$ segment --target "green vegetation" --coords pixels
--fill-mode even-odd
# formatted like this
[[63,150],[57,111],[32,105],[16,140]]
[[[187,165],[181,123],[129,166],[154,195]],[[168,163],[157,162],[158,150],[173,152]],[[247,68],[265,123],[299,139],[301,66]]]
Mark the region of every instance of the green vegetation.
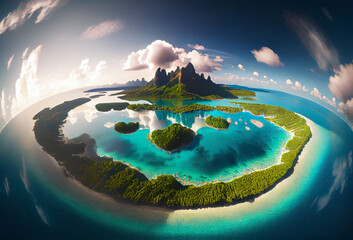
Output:
[[[266,119],[294,133],[293,139],[289,140],[285,147],[289,151],[282,155],[281,160],[282,164],[278,164],[263,170],[253,172],[234,179],[229,182],[210,183],[200,186],[183,186],[172,175],[165,175],[159,176],[155,179],[148,180],[141,172],[118,161],[114,161],[110,158],[86,155],[88,145],[75,141],[64,141],[65,137],[61,130],[69,111],[91,99],[77,99],[59,105],[51,109],[47,108],[36,114],[34,131],[37,142],[64,167],[73,176],[89,188],[116,197],[130,200],[137,203],[148,204],[174,208],[187,208],[222,205],[256,197],[290,174],[296,161],[304,146],[311,137],[311,131],[305,120],[296,114],[282,107],[262,104],[233,102],[256,115],[271,116]],[[194,133],[190,129],[174,124],[165,129],[154,131],[149,137],[155,144],[167,149],[174,149],[186,143],[191,142]],[[94,138],[89,140],[94,143]]]
[[214,83],[210,77],[205,78],[204,74],[196,74],[193,64],[189,63],[186,67],[178,68],[174,71],[172,71],[167,74],[165,70],[158,68],[153,79],[145,86],[135,89],[126,90],[121,93],[126,94],[120,98],[122,99],[133,100],[140,100],[144,99],[148,100],[161,99],[196,99],[211,100],[227,98],[231,98],[235,99],[239,96],[255,96],[255,92],[245,90],[235,89]]
[[257,99],[252,97],[242,97],[242,100],[253,101],[257,101]]
[[229,124],[226,119],[222,118],[223,117],[218,117],[208,116],[205,121],[205,123],[209,126],[219,129],[227,129],[229,126]]
[[116,103],[100,103],[95,106],[98,111],[105,112],[111,111],[112,109],[118,111],[126,109],[129,105],[129,103],[125,102],[120,102]]
[[235,113],[242,112],[242,108],[236,107],[220,106],[216,106],[215,110],[224,112],[229,113]]
[[238,89],[232,89],[228,91],[231,92],[233,95],[238,96],[254,96],[252,97],[256,96],[256,93],[252,91],[248,90]]
[[147,110],[153,110],[166,111],[170,111],[174,113],[182,113],[195,111],[200,110],[207,111],[211,111],[215,109],[214,107],[206,105],[198,104],[192,104],[184,106],[178,107],[163,106],[159,106],[147,104],[132,104],[128,106],[128,109],[136,111]]
[[139,123],[137,122],[130,122],[127,124],[124,122],[118,122],[117,124],[116,122],[114,129],[119,133],[127,134],[136,132],[139,128]]
[[211,111],[215,110],[224,112],[229,113],[237,113],[242,111],[242,108],[237,107],[217,106],[215,107],[207,105],[199,104],[192,104],[184,106],[179,107],[161,106],[146,104],[130,104],[127,108],[134,111],[150,110],[169,111],[173,112],[174,113],[183,113],[201,110],[204,111]]
[[195,133],[189,128],[180,125],[180,124],[175,123],[170,126],[164,129],[160,130],[156,130],[151,133],[146,137],[159,148],[170,151],[180,148],[188,144],[193,140]]

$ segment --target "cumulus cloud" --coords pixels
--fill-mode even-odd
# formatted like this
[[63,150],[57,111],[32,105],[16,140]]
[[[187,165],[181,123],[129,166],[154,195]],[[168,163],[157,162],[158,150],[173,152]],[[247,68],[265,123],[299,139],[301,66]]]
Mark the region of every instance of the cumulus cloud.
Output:
[[285,83],[288,85],[292,85],[293,84],[291,80],[289,79],[287,79]]
[[238,64],[238,68],[241,70],[245,71],[245,69],[242,64]]
[[9,30],[15,30],[19,26],[32,17],[35,12],[39,12],[35,21],[35,23],[39,23],[45,19],[48,14],[58,7],[66,3],[66,0],[33,0],[21,3],[17,9],[7,15],[0,23],[0,35]]
[[115,32],[117,32],[122,29],[122,25],[121,21],[117,20],[112,20],[114,21],[105,21],[98,24],[94,25],[88,27],[85,32],[82,33],[82,38],[90,40],[101,38],[105,37]]
[[174,68],[178,66],[185,66],[188,62],[192,62],[197,72],[211,72],[215,70],[221,70],[221,64],[219,63],[224,60],[218,56],[214,59],[209,58],[209,55],[200,53],[196,50],[194,50],[187,52],[182,48],[178,48],[173,46],[169,43],[165,41],[161,40],[156,40],[149,45],[144,49],[139,50],[130,54],[124,64],[123,69],[124,71],[133,70],[139,70],[148,68],[152,69],[158,67],[166,68],[167,69]]
[[316,88],[315,88],[311,91],[311,95],[312,95],[317,98],[322,99],[322,97],[320,91]]
[[[297,90],[301,90],[305,92],[309,91],[308,90],[307,88],[298,81],[296,81],[292,87],[292,89]],[[293,85],[292,84],[288,82],[289,83],[285,82],[289,85]]]
[[323,96],[322,99],[324,101],[332,106],[336,108],[337,106],[336,98],[332,97],[334,98],[330,99],[325,96]]
[[270,78],[269,82],[274,84],[278,84],[277,83],[275,80],[271,79]]
[[258,62],[261,62],[266,64],[270,66],[277,67],[284,66],[284,65],[280,60],[279,56],[271,49],[267,47],[262,47],[259,51],[255,50],[255,49],[251,51]]
[[312,56],[316,61],[320,69],[326,71],[330,69],[334,69],[338,67],[339,63],[338,54],[336,49],[332,45],[329,41],[319,29],[312,22],[297,15],[287,12],[285,15],[287,21],[309,51]]
[[338,111],[346,115],[350,121],[353,121],[353,63],[344,65],[340,65],[338,69],[333,71],[335,71],[335,76],[330,76],[329,80],[330,82],[328,86],[333,95],[343,101],[338,105]]
[[265,79],[267,79],[267,76],[265,75],[262,77]]
[[3,88],[1,95],[0,102],[1,112],[1,116],[5,122],[6,118],[6,112],[5,93],[4,89]]
[[255,76],[259,76],[259,73],[255,71],[256,72],[253,72],[254,77]]
[[329,79],[330,82],[328,86],[331,92],[338,98],[345,102],[349,99],[353,98],[353,63],[350,64],[342,65],[341,64],[338,70],[335,70],[335,76],[331,76]]
[[318,212],[319,211],[326,207],[330,200],[333,194],[337,191],[342,194],[346,185],[346,181],[348,180],[349,175],[351,171],[352,163],[352,151],[350,151],[347,156],[343,156],[335,160],[333,167],[332,175],[334,178],[333,182],[327,194],[315,200],[316,202]]
[[38,94],[38,89],[36,86],[36,84],[38,80],[37,75],[39,55],[40,55],[42,49],[42,45],[39,45],[38,47],[33,50],[32,51],[32,52],[28,54],[28,49],[25,50],[23,54],[23,58],[21,70],[20,75],[16,82],[16,99],[18,102],[27,101],[28,96],[29,92],[32,96],[37,96]]
[[8,61],[7,66],[7,70],[9,70],[11,66],[11,64],[15,55],[12,55]]
[[338,106],[338,111],[346,115],[350,121],[353,121],[353,98],[351,99],[344,103],[345,102],[340,102]]
[[223,60],[220,56],[216,56],[216,58],[212,60],[215,62],[223,62]]
[[100,77],[101,73],[106,67],[106,61],[100,61],[93,69],[89,63],[89,59],[82,60],[80,66],[71,71],[66,78],[62,79],[46,81],[40,81],[37,75],[39,58],[42,49],[42,45],[40,45],[31,51],[27,49],[24,51],[20,76],[16,81],[15,90],[16,93],[14,99],[11,99],[11,115],[14,116],[19,112],[44,97],[72,89],[96,84],[96,80]]
[[203,45],[193,44],[187,44],[187,46],[196,50],[205,50],[205,47]]

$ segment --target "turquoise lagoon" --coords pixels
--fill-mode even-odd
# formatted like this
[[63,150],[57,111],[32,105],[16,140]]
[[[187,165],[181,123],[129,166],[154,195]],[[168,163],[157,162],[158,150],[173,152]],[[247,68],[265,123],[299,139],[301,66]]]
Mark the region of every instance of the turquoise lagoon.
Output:
[[[95,110],[94,103],[90,103],[69,114],[69,119],[74,119],[65,124],[63,130],[66,137],[73,138],[83,133],[87,133],[96,140],[99,155],[111,156],[116,160],[122,161],[140,170],[150,179],[162,174],[170,174],[187,183],[192,183],[197,185],[214,181],[228,181],[249,172],[266,168],[280,162],[280,157],[287,141],[291,138],[291,134],[279,127],[265,120],[263,116],[255,116],[248,112],[234,114],[215,111],[198,111],[180,114],[164,111],[148,111],[136,112],[129,110],[105,112],[99,112]],[[165,128],[174,123],[178,123],[193,129],[197,134],[193,142],[188,146],[177,152],[170,153],[158,148],[147,140],[147,135],[152,131]],[[206,117],[212,114],[214,116],[220,116],[232,122],[227,130],[219,130],[207,127],[204,122]],[[115,132],[112,124],[119,121],[130,122],[139,122],[141,128],[135,133],[126,135]],[[228,100],[203,102],[203,104],[214,105],[230,105]],[[258,127],[250,122],[254,120],[262,122],[264,127]],[[87,112],[95,117],[87,120]],[[163,104],[172,104],[168,100]],[[95,98],[95,102],[103,101]],[[188,100],[188,104],[193,103]]]

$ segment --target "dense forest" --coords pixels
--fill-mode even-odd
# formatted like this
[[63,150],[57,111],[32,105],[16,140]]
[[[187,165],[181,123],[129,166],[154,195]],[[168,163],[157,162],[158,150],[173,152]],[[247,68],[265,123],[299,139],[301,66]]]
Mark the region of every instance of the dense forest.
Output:
[[153,131],[152,133],[148,134],[147,138],[159,148],[169,151],[171,151],[182,147],[190,143],[193,139],[195,135],[195,133],[189,128],[188,128],[176,123],[175,123],[170,126],[164,129],[161,129]]
[[229,124],[226,119],[225,119],[221,117],[217,117],[209,116],[205,119],[205,123],[209,126],[219,129],[227,129],[229,126]]
[[139,123],[137,122],[129,122],[128,124],[124,122],[119,122],[115,124],[114,129],[119,133],[127,134],[136,132],[139,128]]
[[203,111],[211,111],[215,110],[224,112],[229,113],[237,113],[242,111],[243,109],[238,107],[222,106],[217,106],[215,107],[207,105],[199,104],[191,104],[179,107],[161,106],[146,104],[130,104],[127,108],[134,111],[153,110],[166,111],[170,111],[174,113],[183,113],[202,110]]

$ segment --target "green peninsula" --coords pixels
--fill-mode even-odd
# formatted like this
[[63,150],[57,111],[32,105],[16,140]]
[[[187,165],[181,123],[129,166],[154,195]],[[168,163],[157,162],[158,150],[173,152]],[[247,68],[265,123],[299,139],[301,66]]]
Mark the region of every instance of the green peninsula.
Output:
[[175,123],[170,126],[164,129],[154,131],[147,136],[147,138],[159,148],[169,151],[172,151],[180,148],[190,143],[193,139],[195,135],[194,131],[193,131],[189,128],[188,128],[176,123]]
[[139,123],[137,122],[129,122],[128,124],[124,122],[119,122],[115,124],[114,128],[116,132],[124,134],[130,134],[136,132],[139,128]]

